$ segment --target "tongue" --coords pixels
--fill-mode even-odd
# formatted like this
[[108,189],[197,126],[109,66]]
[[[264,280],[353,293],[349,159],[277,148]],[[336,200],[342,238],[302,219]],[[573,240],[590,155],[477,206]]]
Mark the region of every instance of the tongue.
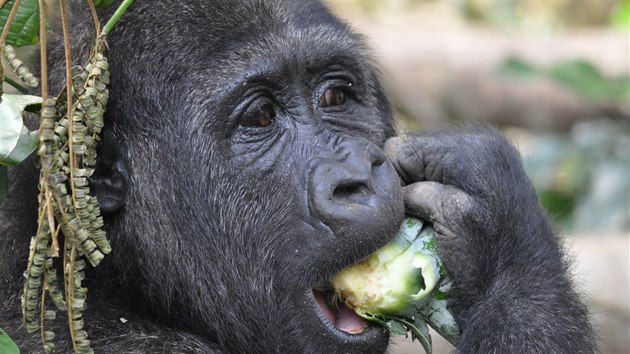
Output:
[[339,329],[351,334],[356,334],[361,333],[367,329],[368,325],[367,321],[358,315],[348,307],[342,304],[340,305],[338,309],[333,310],[328,305],[323,294],[319,292],[314,292],[315,298],[319,306],[324,314],[328,319],[332,323]]
[[331,323],[335,324],[335,316],[333,312],[327,304],[324,296],[321,292],[314,291],[314,295],[317,302],[323,313]]
[[339,310],[335,323],[335,326],[341,330],[352,334],[356,334],[361,333],[367,329],[368,325],[366,320],[359,316],[353,311],[345,305],[342,305]]

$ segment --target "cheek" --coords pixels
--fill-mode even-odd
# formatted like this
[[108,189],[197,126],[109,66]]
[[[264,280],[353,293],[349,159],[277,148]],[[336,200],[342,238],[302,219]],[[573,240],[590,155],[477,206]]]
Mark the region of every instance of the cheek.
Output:
[[278,165],[285,161],[292,153],[291,149],[292,143],[289,132],[282,131],[280,127],[275,127],[274,129],[253,135],[236,133],[229,141],[230,147],[229,163],[233,170],[261,174],[269,174],[279,169]]
[[216,220],[227,235],[225,249],[234,250],[240,254],[239,259],[256,259],[256,262],[267,269],[272,268],[279,283],[293,282],[295,277],[295,267],[286,266],[291,264],[295,266],[304,263],[305,259],[311,256],[308,251],[315,236],[311,224],[315,223],[309,213],[307,202],[308,196],[306,190],[298,180],[306,173],[299,170],[306,167],[295,166],[289,158],[280,162],[273,171],[265,173],[250,170],[242,171],[232,177],[224,179],[216,197],[211,203],[220,211],[214,214],[220,218]]
[[273,237],[280,232],[273,229],[281,229],[295,217],[296,192],[297,190],[293,184],[283,176],[275,173],[255,173],[255,171],[241,171],[227,178],[222,178],[211,202],[217,210],[222,224],[234,234],[230,237],[242,237],[246,243],[250,238]]

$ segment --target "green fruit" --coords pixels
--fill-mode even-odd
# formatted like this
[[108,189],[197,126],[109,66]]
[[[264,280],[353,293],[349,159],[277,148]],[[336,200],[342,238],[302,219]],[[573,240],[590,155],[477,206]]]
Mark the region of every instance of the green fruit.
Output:
[[332,281],[336,294],[343,299],[346,304],[362,317],[385,326],[393,334],[401,335],[411,331],[412,338],[419,340],[427,352],[431,353],[432,346],[427,324],[454,345],[458,342],[459,332],[453,315],[448,306],[448,300],[452,283],[445,266],[439,258],[435,246],[435,233],[432,227],[421,220],[408,216],[403,223],[396,238],[363,261],[343,270],[334,277]]

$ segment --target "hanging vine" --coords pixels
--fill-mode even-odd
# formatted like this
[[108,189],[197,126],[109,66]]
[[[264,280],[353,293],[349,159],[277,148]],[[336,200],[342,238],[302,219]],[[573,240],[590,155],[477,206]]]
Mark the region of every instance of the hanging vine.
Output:
[[[94,172],[97,156],[97,146],[104,123],[103,118],[109,96],[109,67],[106,55],[106,37],[134,0],[125,0],[102,30],[95,9],[97,5],[109,5],[112,1],[87,0],[95,27],[92,49],[86,65],[72,67],[66,0],[58,1],[64,40],[66,84],[62,92],[55,97],[49,97],[48,89],[46,0],[23,0],[30,7],[26,11],[36,10],[39,14],[39,26],[41,103],[40,122],[37,143],[37,153],[40,163],[38,225],[36,234],[31,241],[22,299],[22,311],[26,329],[30,332],[40,331],[43,345],[47,354],[55,351],[54,332],[46,329],[45,322],[56,319],[57,311],[65,311],[74,353],[92,353],[89,337],[84,328],[83,313],[86,309],[88,289],[81,284],[85,276],[86,260],[94,268],[112,251],[105,232],[97,198],[90,194],[89,178]],[[13,43],[20,42],[9,34],[20,5],[20,0],[10,1],[0,0],[0,11],[4,11],[4,5],[13,5],[3,24],[0,46],[12,71],[28,86],[35,87],[39,82],[17,56],[11,45],[5,45],[10,38]],[[57,262],[61,263],[63,283],[55,266]],[[6,101],[16,100],[13,96],[4,94],[1,98]],[[18,119],[22,121],[22,111],[17,109]],[[6,81],[23,90],[21,84]],[[0,85],[5,76],[0,74]],[[1,117],[8,120],[16,117]],[[58,236],[63,233],[63,240]],[[0,159],[0,163],[8,161]]]

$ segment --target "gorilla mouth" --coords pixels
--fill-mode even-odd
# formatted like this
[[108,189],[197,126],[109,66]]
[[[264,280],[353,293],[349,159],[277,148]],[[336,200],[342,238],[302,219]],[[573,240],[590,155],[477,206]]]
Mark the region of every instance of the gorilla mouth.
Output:
[[320,290],[313,288],[312,292],[321,313],[334,327],[349,334],[361,334],[369,327],[369,323],[344,304],[339,297],[335,296],[334,291],[330,289],[324,290]]

